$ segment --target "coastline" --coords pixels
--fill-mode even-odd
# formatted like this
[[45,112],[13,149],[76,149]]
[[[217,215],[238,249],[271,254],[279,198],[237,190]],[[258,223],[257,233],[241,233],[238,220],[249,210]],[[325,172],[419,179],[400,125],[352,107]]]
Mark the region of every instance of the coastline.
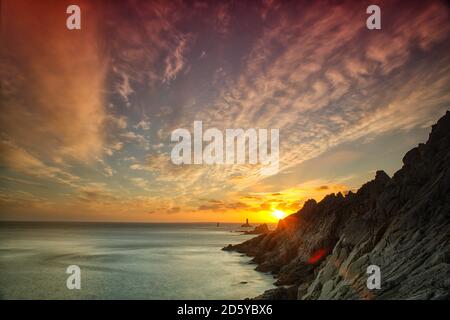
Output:
[[[433,126],[428,142],[410,150],[403,158],[403,167],[390,177],[383,171],[377,171],[375,178],[362,186],[356,193],[350,192],[344,196],[340,193],[329,195],[319,202],[308,200],[301,210],[280,221],[276,230],[256,237],[239,244],[226,246],[223,250],[234,251],[253,257],[252,261],[258,265],[255,270],[274,273],[276,280],[277,289],[267,291],[254,299],[450,299],[450,238],[450,198],[450,111]],[[382,284],[380,290],[369,290],[366,284],[367,267],[371,265],[379,266],[382,272]]]

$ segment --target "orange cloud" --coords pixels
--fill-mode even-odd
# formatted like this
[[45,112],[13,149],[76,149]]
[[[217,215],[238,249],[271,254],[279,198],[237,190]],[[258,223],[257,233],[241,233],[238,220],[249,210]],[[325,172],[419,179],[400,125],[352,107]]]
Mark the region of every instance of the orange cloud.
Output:
[[0,116],[0,124],[2,136],[48,160],[58,159],[90,161],[103,151],[103,122],[105,118],[103,91],[107,60],[103,54],[97,30],[97,15],[88,1],[78,1],[82,16],[82,30],[69,31],[66,27],[66,15],[67,2],[43,1],[4,0],[2,4],[2,40],[3,52],[0,67],[2,82],[6,87],[6,91],[2,93],[2,112]]

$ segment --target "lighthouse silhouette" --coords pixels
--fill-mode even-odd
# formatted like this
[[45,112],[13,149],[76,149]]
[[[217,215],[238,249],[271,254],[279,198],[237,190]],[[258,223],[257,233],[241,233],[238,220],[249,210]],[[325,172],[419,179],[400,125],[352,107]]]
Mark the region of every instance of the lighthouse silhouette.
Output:
[[242,227],[251,227],[251,224],[250,226],[249,221],[247,217],[246,219],[246,223],[241,226]]

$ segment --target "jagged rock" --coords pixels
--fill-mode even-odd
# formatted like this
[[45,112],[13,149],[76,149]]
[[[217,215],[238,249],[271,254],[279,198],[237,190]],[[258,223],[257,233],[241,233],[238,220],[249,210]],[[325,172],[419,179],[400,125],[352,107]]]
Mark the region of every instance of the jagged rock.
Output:
[[234,250],[233,245],[229,244],[229,245],[221,249],[224,251],[233,251]]
[[[257,269],[275,273],[278,278],[276,284],[283,287],[267,292],[262,296],[277,299],[286,299],[292,295],[287,293],[285,286],[290,286],[298,299],[450,299],[450,111],[432,127],[428,142],[408,151],[403,159],[404,166],[390,178],[384,171],[377,171],[375,179],[365,184],[355,193],[349,192],[345,197],[340,194],[326,196],[321,202],[310,200],[305,203],[302,209],[280,221],[275,230],[226,249],[238,251],[254,257],[253,261],[258,264]],[[367,266],[372,264],[378,265],[381,270],[382,281],[380,290],[370,290],[366,288]],[[316,259],[311,258],[319,253],[324,254]]]
[[280,287],[278,288],[265,291],[262,295],[256,297],[253,299],[260,300],[295,300],[297,296],[297,287],[295,286],[292,286],[288,287]]
[[270,231],[266,223],[260,225],[255,227],[253,230],[249,231],[245,231],[244,234],[264,234],[269,232]]

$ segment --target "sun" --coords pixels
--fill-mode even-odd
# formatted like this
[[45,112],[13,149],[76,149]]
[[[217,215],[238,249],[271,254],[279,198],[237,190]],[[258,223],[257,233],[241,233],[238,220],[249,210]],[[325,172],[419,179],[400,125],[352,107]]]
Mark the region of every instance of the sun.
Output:
[[280,210],[274,210],[272,213],[273,216],[278,219],[283,219],[286,215],[286,213]]

